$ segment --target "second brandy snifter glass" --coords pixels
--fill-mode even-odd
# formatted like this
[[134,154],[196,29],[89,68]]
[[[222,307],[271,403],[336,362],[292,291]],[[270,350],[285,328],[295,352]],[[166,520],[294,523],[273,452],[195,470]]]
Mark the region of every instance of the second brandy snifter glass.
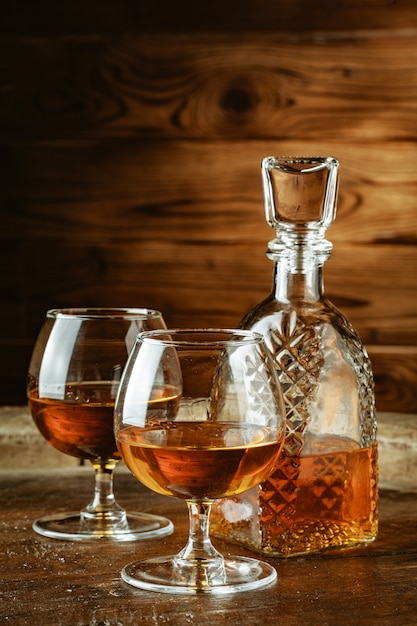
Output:
[[177,555],[148,559],[132,563],[122,569],[122,580],[134,586],[148,590],[172,593],[198,593],[225,594],[265,587],[276,580],[276,570],[267,563],[243,556],[223,557],[211,544],[209,534],[209,512],[213,500],[241,493],[259,484],[276,465],[284,437],[285,415],[281,391],[274,365],[261,335],[241,330],[162,330],[142,333],[137,339],[122,377],[115,406],[115,435],[124,461],[136,477],[146,486],[158,493],[186,500],[188,505],[190,526],[189,540],[184,549]]
[[66,454],[91,461],[95,471],[95,493],[92,502],[80,512],[53,515],[35,521],[33,527],[39,534],[57,539],[128,541],[167,535],[173,531],[172,522],[163,517],[143,513],[127,512],[116,502],[113,491],[113,471],[120,457],[114,437],[113,424],[114,403],[121,375],[137,334],[145,330],[166,328],[161,312],[149,309],[73,308],[47,311],[46,319],[36,342],[29,367],[27,391],[29,407],[36,425],[43,436],[53,447]]

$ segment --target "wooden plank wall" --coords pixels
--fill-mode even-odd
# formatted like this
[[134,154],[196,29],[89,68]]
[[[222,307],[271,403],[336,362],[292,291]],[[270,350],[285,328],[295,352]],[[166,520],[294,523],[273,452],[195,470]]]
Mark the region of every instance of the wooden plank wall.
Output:
[[336,246],[325,271],[326,293],[347,315],[363,337],[373,361],[379,410],[417,412],[417,6],[414,0],[343,0],[312,3],[307,0],[179,2],[128,0],[17,1],[1,2],[0,41],[0,158],[1,262],[0,289],[1,403],[23,404],[26,370],[34,341],[47,308],[71,305],[146,306],[161,308],[169,325],[236,325],[245,312],[270,292],[271,266],[265,255],[266,243],[274,234],[264,223],[260,163],[266,155],[333,155],[341,160],[341,188],[337,221],[327,234]]

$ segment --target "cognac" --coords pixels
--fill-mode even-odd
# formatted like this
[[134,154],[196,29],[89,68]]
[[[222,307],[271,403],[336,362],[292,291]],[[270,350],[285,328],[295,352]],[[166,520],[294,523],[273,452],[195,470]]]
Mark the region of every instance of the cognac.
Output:
[[220,497],[238,494],[251,488],[265,478],[271,471],[275,464],[283,441],[277,441],[276,429],[243,424],[231,424],[211,422],[170,422],[162,423],[157,427],[147,429],[128,426],[120,430],[117,437],[124,461],[135,476],[148,487],[159,493],[186,499],[203,500],[209,501]]
[[38,389],[33,390],[28,397],[29,406],[34,422],[45,439],[56,449],[68,455],[87,460],[93,460],[99,458],[112,459],[120,459],[113,431],[114,393],[114,387],[111,382],[84,382],[66,385],[64,399],[39,398]]
[[[272,555],[288,556],[338,547],[349,546],[373,540],[377,530],[377,448],[375,444],[367,448],[360,448],[353,442],[322,441],[323,448],[328,450],[334,447],[335,452],[318,452],[297,458],[282,452],[279,463],[267,479],[261,483],[255,498],[260,511],[259,518],[261,537],[251,547]],[[217,519],[215,512],[214,525],[217,533],[243,544],[247,538],[247,520],[242,519],[240,524],[227,522],[227,516],[233,509],[223,503],[224,519]]]

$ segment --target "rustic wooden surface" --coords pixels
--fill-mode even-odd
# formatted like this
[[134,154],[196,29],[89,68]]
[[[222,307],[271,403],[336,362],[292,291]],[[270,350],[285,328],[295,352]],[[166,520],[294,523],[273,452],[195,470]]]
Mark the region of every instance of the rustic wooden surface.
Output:
[[273,233],[264,222],[259,161],[269,154],[333,155],[341,160],[341,189],[337,221],[327,234],[336,246],[325,271],[327,295],[343,310],[361,334],[374,364],[378,410],[417,412],[417,171],[417,12],[415,0],[311,3],[306,0],[281,0],[260,6],[256,0],[200,3],[158,1],[151,3],[123,0],[60,2],[18,0],[2,4],[0,27],[0,217],[2,225],[0,236],[0,352],[0,403],[23,403],[26,371],[34,341],[47,308],[71,305],[151,306],[162,309],[169,326],[236,325],[249,308],[269,294],[272,270],[263,252]]
[[[159,540],[113,545],[81,544],[49,540],[36,535],[31,528],[32,521],[40,515],[70,507],[78,510],[90,499],[92,485],[92,471],[90,467],[54,471],[0,472],[1,513],[0,554],[0,620],[2,624],[37,626],[97,626],[101,624],[124,626],[143,624],[204,625],[223,624],[253,626],[279,624],[295,626],[300,624],[319,625],[377,624],[381,626],[406,625],[414,623],[417,610],[417,499],[414,493],[382,492],[380,506],[380,531],[378,539],[368,547],[349,551],[284,560],[268,559],[278,570],[278,584],[265,590],[216,599],[202,596],[178,597],[135,590],[122,582],[119,573],[124,564],[142,557],[173,553],[184,545],[187,533],[186,508],[184,502],[158,496],[145,489],[128,473],[117,473],[115,484],[120,502],[125,505],[169,516],[175,524],[174,535]],[[215,540],[215,545],[224,552],[251,554],[236,546]]]

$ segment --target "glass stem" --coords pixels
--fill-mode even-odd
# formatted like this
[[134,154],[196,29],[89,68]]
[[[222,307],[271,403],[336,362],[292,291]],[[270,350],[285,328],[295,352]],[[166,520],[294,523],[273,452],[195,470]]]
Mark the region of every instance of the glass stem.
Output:
[[186,545],[177,557],[182,563],[189,562],[195,565],[196,562],[209,561],[218,567],[223,565],[223,557],[214,547],[211,542],[209,534],[209,519],[211,507],[211,502],[200,502],[188,501],[189,521],[189,537]]
[[199,502],[187,501],[190,527],[188,541],[186,545],[173,560],[175,576],[180,580],[187,580],[189,585],[198,590],[206,591],[215,585],[224,584],[226,577],[223,557],[212,545],[209,535],[209,517],[212,503],[206,502]]
[[125,511],[120,507],[115,498],[113,488],[113,472],[116,466],[117,461],[113,459],[97,459],[92,462],[95,474],[95,485],[94,498],[81,512],[83,519],[104,519],[113,522],[122,521],[126,516]]

